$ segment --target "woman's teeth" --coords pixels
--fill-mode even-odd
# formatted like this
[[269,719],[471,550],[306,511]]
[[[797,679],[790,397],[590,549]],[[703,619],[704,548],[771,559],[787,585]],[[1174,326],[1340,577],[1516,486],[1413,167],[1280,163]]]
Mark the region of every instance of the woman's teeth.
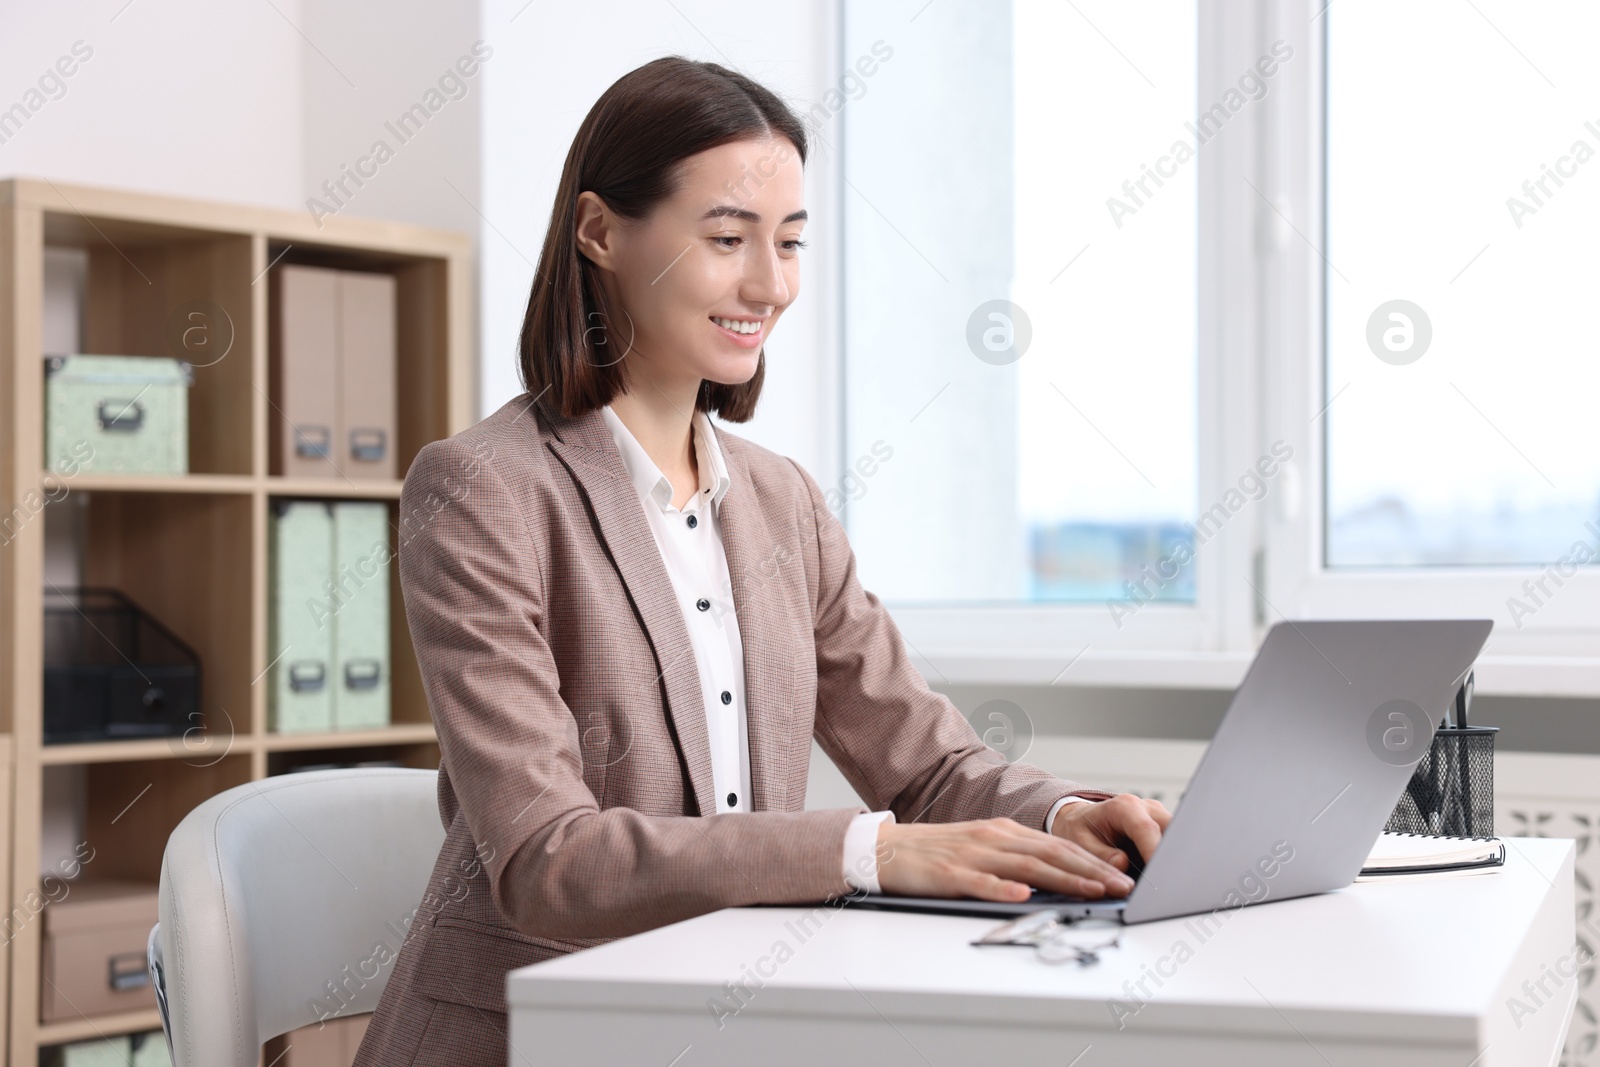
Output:
[[720,326],[731,331],[741,333],[754,333],[759,331],[761,327],[761,321],[744,321],[713,317],[713,321]]

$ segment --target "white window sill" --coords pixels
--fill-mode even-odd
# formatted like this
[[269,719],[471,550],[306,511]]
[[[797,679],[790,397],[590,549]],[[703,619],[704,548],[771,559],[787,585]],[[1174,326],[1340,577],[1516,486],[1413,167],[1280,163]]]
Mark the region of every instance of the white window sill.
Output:
[[[1128,652],[1088,650],[1064,669],[1063,655],[1002,654],[971,650],[926,649],[927,658],[908,648],[909,657],[930,684],[947,685],[976,684],[1075,687],[1217,689],[1236,689],[1253,659],[1253,653],[1160,651]],[[1497,696],[1600,697],[1600,657],[1574,656],[1488,655],[1479,658],[1476,668],[1476,693]]]

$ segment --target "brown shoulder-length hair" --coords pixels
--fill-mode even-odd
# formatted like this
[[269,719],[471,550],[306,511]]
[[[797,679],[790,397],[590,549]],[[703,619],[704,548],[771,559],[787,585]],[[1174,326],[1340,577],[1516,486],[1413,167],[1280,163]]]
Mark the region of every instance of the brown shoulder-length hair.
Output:
[[[668,55],[636,68],[613,83],[587,113],[569,149],[529,298],[519,344],[522,385],[548,410],[573,418],[608,404],[626,389],[621,354],[627,348],[600,281],[600,269],[579,251],[575,240],[576,206],[580,192],[593,191],[623,219],[641,220],[679,188],[681,160],[698,153],[740,139],[780,136],[793,143],[803,166],[808,152],[804,124],[774,93],[745,76],[717,64]],[[764,378],[764,348],[752,378],[734,385],[703,381],[695,406],[733,422],[746,422],[753,414]]]

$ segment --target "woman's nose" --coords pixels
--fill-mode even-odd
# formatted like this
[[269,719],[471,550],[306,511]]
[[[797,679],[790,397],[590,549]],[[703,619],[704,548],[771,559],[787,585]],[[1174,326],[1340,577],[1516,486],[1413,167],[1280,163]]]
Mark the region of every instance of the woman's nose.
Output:
[[769,251],[766,255],[754,257],[745,275],[744,295],[750,302],[758,304],[769,304],[775,307],[785,306],[790,301],[790,291],[781,261],[775,251]]

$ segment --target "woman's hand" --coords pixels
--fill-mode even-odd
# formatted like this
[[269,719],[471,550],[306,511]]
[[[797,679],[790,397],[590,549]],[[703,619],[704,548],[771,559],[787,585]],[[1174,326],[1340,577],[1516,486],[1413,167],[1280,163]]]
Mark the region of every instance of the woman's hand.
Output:
[[939,897],[965,896],[998,901],[1023,901],[1029,896],[1032,887],[1086,897],[1125,897],[1134,883],[1124,872],[1130,861],[1121,843],[1130,843],[1147,863],[1172,816],[1159,801],[1143,799],[1132,794],[1119,794],[1104,802],[1066,804],[1059,809],[1049,834],[1003,818],[939,824],[881,823],[878,834],[878,881],[885,894]]
[[1124,847],[1130,843],[1145,863],[1149,861],[1172,817],[1160,801],[1142,798],[1130,793],[1122,793],[1100,802],[1067,804],[1058,809],[1050,834],[1075,843],[1123,871],[1128,870],[1130,859]]
[[[1116,867],[1075,840],[1022,826],[1008,817],[935,824],[883,822],[878,829],[878,878],[880,889],[887,894],[948,898],[964,896],[997,901],[1023,901],[1030,895],[1030,887],[1087,897],[1126,896],[1134,883]],[[1068,804],[1057,814],[1056,827],[1071,808],[1101,806]]]

